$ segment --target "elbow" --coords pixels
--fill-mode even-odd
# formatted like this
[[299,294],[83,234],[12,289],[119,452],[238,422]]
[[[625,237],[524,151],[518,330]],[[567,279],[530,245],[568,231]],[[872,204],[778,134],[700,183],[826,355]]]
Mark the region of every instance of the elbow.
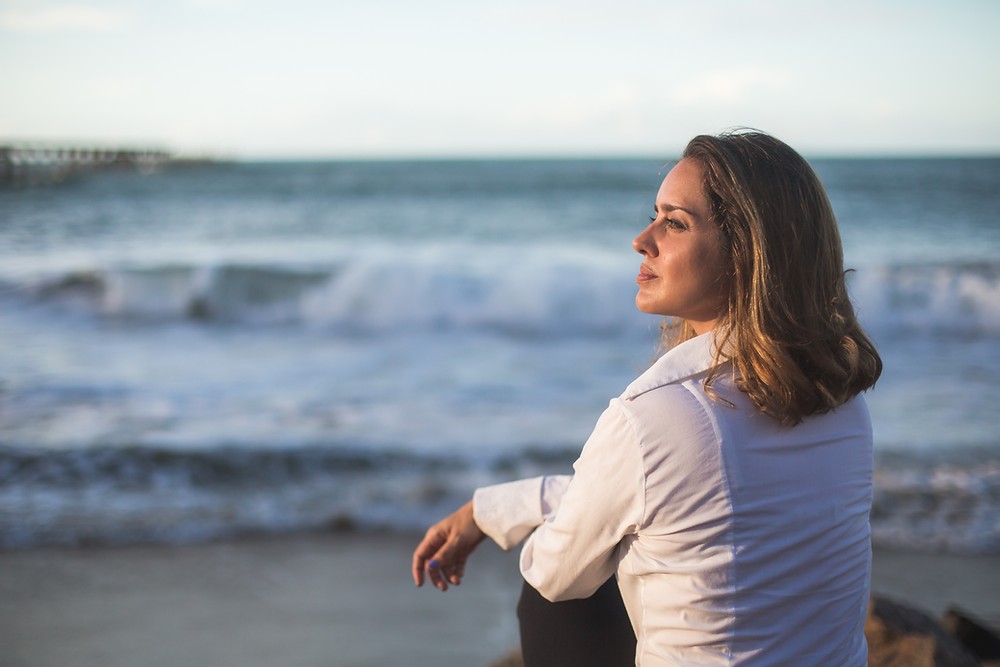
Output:
[[544,585],[540,586],[539,585],[528,583],[546,600],[553,603],[567,601],[575,598],[569,594],[567,588],[560,588]]
[[550,602],[560,602],[572,599],[575,599],[568,595],[567,594],[567,590],[563,588],[554,587],[550,585],[546,585],[538,586],[532,583],[532,585],[544,599]]
[[520,561],[520,570],[525,582],[533,588],[545,599],[550,602],[560,602],[571,598],[567,593],[573,581],[568,581],[565,576],[559,576],[566,570],[555,563],[550,564],[536,560],[533,545],[530,540],[522,551]]
[[530,585],[545,599],[550,602],[561,602],[571,600],[589,598],[597,589],[585,585],[580,581],[567,581],[557,577],[543,577],[531,576],[535,574],[526,571],[522,573],[526,582]]
[[539,530],[528,539],[521,553],[520,564],[521,573],[526,582],[548,601],[553,602],[587,598],[594,594],[614,573],[615,565],[610,553],[602,554],[590,558],[588,554],[581,554],[579,549],[568,548],[562,543],[549,541],[543,544],[539,544]]

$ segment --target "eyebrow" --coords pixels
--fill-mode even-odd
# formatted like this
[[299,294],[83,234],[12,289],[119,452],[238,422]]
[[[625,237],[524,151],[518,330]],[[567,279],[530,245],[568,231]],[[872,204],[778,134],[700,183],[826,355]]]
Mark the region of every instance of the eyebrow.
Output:
[[681,211],[693,217],[697,217],[693,212],[689,210],[682,207],[670,204],[653,204],[654,212],[664,212]]

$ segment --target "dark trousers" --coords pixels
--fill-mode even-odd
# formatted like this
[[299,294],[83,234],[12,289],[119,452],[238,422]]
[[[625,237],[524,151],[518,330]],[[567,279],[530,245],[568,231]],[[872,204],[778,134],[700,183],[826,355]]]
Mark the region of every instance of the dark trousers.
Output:
[[636,639],[622,601],[616,580],[613,576],[589,598],[552,603],[545,599],[529,584],[524,583],[518,607],[522,651],[525,667],[629,667],[635,664]]

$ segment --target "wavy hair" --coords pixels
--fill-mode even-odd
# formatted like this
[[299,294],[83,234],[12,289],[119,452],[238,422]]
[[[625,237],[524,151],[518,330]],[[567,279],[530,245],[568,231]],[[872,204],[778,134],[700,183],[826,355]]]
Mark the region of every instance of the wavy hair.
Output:
[[[876,383],[883,365],[875,347],[859,325],[846,290],[841,241],[834,214],[823,187],[810,165],[788,145],[769,135],[753,130],[736,130],[716,136],[700,135],[689,142],[682,156],[698,163],[702,167],[704,187],[713,219],[722,232],[729,269],[727,298],[715,330],[717,349],[726,351],[724,358],[718,356],[705,382],[709,390],[723,363],[731,360],[738,388],[747,394],[758,410],[790,426],[810,415],[831,411]],[[664,344],[675,344],[694,335],[688,324],[674,321],[664,326]]]

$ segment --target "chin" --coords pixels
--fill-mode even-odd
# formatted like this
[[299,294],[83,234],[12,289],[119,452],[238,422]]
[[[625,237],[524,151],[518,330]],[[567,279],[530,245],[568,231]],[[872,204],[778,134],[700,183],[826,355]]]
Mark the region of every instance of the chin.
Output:
[[637,310],[646,314],[666,316],[666,314],[662,312],[663,311],[652,304],[644,303],[637,298],[636,301],[636,306]]

